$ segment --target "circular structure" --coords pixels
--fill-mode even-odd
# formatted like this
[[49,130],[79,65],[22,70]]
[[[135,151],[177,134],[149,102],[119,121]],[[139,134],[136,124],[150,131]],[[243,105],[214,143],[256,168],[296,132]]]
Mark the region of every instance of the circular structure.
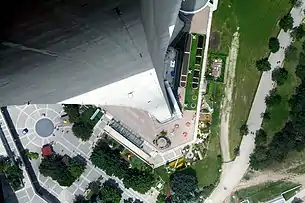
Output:
[[190,152],[186,154],[186,158],[189,159],[193,159],[194,157],[194,153],[192,152]]
[[189,127],[190,127],[191,123],[190,122],[186,122],[186,126]]
[[193,102],[191,105],[192,108],[195,108],[196,106],[195,102],[194,104]]
[[35,130],[38,135],[42,137],[47,137],[53,134],[54,130],[54,124],[50,119],[46,118],[41,118],[43,119],[38,120],[35,125]]
[[157,142],[158,146],[161,148],[162,148],[166,147],[167,143],[167,140],[164,138],[162,137],[158,139]]
[[188,14],[194,14],[202,10],[207,6],[208,2],[208,0],[183,0],[182,2],[180,11],[183,13]]

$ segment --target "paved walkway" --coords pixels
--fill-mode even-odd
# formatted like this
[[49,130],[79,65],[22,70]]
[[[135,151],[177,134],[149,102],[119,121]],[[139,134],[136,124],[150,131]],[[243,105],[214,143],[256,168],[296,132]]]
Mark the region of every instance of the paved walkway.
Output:
[[[100,120],[93,131],[93,133],[88,142],[83,142],[76,138],[70,130],[71,126],[59,127],[59,130],[54,129],[54,134],[48,137],[39,137],[35,131],[35,126],[38,121],[45,118],[52,120],[52,121],[56,127],[60,122],[60,117],[63,112],[62,106],[58,104],[41,104],[37,105],[32,105],[14,106],[8,107],[8,109],[16,130],[19,135],[22,145],[31,151],[40,153],[42,144],[43,145],[54,141],[53,150],[63,155],[66,154],[70,156],[74,156],[79,154],[87,160],[87,166],[85,171],[78,180],[77,180],[69,187],[62,187],[55,181],[54,181],[49,177],[45,177],[39,173],[38,169],[40,162],[40,158],[37,160],[30,160],[32,166],[41,186],[48,190],[52,194],[59,198],[61,202],[71,202],[76,194],[83,194],[88,183],[102,176],[104,180],[111,178],[116,180],[123,191],[124,191],[122,201],[124,198],[133,197],[140,199],[147,203],[151,201],[152,196],[148,194],[144,195],[138,193],[130,189],[126,189],[123,184],[122,181],[115,177],[110,177],[102,170],[94,166],[89,159],[94,145],[96,143],[103,131],[103,127],[107,124]],[[23,188],[22,190],[15,193],[21,198],[23,203],[26,194],[31,194],[30,192],[25,193]],[[9,144],[14,143],[11,136],[8,131],[4,127]],[[28,128],[29,132],[25,135],[21,134],[24,128]],[[20,153],[16,150],[12,144],[12,149],[16,154]],[[28,195],[29,199],[31,200],[31,195]],[[25,187],[27,191],[29,187]]]
[[[220,181],[218,185],[207,200],[205,202],[207,203],[212,202],[216,203],[223,202],[233,191],[236,186],[237,186],[247,170],[249,166],[249,156],[253,151],[255,146],[254,143],[255,135],[252,135],[251,132],[256,132],[261,126],[262,122],[261,113],[265,111],[266,107],[265,102],[265,98],[266,96],[272,88],[272,84],[271,75],[273,69],[278,66],[277,62],[279,61],[282,65],[285,55],[284,53],[286,48],[290,45],[292,40],[289,33],[286,33],[282,30],[281,30],[278,37],[280,44],[282,48],[276,53],[269,56],[269,61],[272,67],[271,71],[265,72],[262,75],[252,106],[247,123],[249,128],[249,134],[243,137],[240,147],[240,155],[234,160],[236,161],[223,165],[223,170]],[[304,17],[305,0],[303,0],[303,5],[299,8],[294,8],[291,10],[291,14],[294,19],[294,26],[299,25]]]

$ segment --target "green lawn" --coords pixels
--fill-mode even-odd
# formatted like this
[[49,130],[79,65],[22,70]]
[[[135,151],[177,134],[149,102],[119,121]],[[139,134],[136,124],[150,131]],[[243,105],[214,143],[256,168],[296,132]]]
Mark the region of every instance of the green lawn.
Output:
[[[278,20],[289,11],[291,7],[288,0],[258,0],[254,1],[232,0],[223,0],[219,2],[217,11],[215,11],[213,18],[212,31],[219,31],[221,41],[218,49],[212,51],[219,51],[228,54],[229,49],[233,34],[239,26],[240,38],[240,45],[239,54],[237,59],[236,76],[236,84],[234,89],[232,113],[230,120],[229,136],[234,138],[235,142],[231,142],[230,151],[233,152],[235,148],[239,146],[241,139],[239,132],[239,128],[247,119],[251,105],[260,77],[260,73],[256,70],[255,61],[264,57],[268,56],[269,52],[268,47],[268,41],[271,36],[276,36],[279,31],[279,27],[277,25]],[[234,154],[235,153],[231,153],[232,158]]]
[[[278,92],[282,97],[282,101],[280,104],[268,109],[271,115],[271,119],[269,120],[263,120],[262,128],[263,126],[263,128],[266,132],[270,140],[276,132],[280,131],[282,127],[283,127],[287,120],[289,115],[289,104],[288,102],[291,97],[293,94],[295,89],[299,84],[299,79],[295,74],[295,69],[298,63],[298,59],[295,61],[289,62],[285,62],[284,65],[285,68],[288,72],[288,78],[286,82],[281,86],[277,86]],[[302,42],[296,42],[295,41],[294,46],[298,47],[299,53],[301,50],[301,46]]]
[[191,167],[196,171],[199,183],[199,186],[203,187],[207,187],[204,195],[208,196],[208,194],[212,191],[213,187],[209,187],[210,185],[215,186],[220,176],[220,171],[222,162],[221,158],[220,143],[219,134],[220,128],[219,130],[220,116],[220,105],[223,93],[223,85],[221,84],[212,83],[213,91],[208,94],[213,94],[214,107],[214,111],[212,116],[211,133],[209,137],[209,143],[206,156],[202,161],[198,161],[196,165]]
[[236,192],[237,197],[241,200],[243,200],[247,199],[251,202],[256,203],[270,200],[278,196],[282,193],[299,185],[299,184],[291,182],[278,181],[276,182],[269,182],[253,186],[243,189],[240,190]]
[[97,109],[97,107],[93,106],[88,106],[88,109],[87,109],[81,114],[79,120],[81,121],[79,122],[87,123],[93,126],[93,128],[96,124],[101,118],[103,114],[101,111],[99,112],[95,118],[91,121],[90,119],[93,114],[94,114]]
[[[193,76],[196,62],[196,55],[198,39],[200,35],[196,34],[191,34],[194,36],[196,36],[196,38],[192,40],[190,54],[189,65],[189,69],[187,70],[191,71],[191,74],[188,73],[186,86],[185,99],[184,104],[186,105],[184,109],[189,110],[196,110],[197,106],[198,97],[199,89],[199,85],[198,83],[198,88],[196,89],[193,88],[192,85]],[[198,70],[201,70],[202,64],[202,59],[199,66],[196,66],[200,69]],[[200,74],[199,76],[199,83],[200,81]],[[202,57],[203,59],[203,55],[202,53]]]
[[287,201],[288,200],[296,194],[300,189],[300,187],[295,187],[297,188],[294,188],[290,191],[288,191],[284,193],[283,194],[284,199]]

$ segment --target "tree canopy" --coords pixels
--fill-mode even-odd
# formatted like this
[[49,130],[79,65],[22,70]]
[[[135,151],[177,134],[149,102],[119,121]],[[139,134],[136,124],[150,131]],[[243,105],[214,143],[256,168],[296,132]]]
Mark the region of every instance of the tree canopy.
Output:
[[181,202],[190,201],[194,199],[196,192],[198,189],[198,181],[196,175],[191,173],[187,173],[183,171],[179,172],[177,172],[173,174],[170,182],[171,189],[173,193],[172,195],[172,199],[176,202]]
[[267,71],[271,70],[271,65],[268,60],[267,56],[266,58],[263,58],[257,61],[256,62],[256,66],[259,72],[260,71]]
[[280,96],[276,91],[271,91],[270,94],[265,97],[265,102],[267,106],[268,107],[269,107],[279,104],[282,100],[281,94]]
[[55,180],[62,186],[66,186],[68,187],[72,185],[74,181],[80,177],[80,176],[84,171],[86,167],[86,164],[79,161],[74,157],[72,159],[70,158],[68,162],[68,167],[63,161],[63,156],[59,155],[54,155],[51,157],[42,158],[39,168],[40,173],[46,177],[50,177],[54,180]]
[[288,78],[288,71],[284,68],[277,68],[273,70],[272,73],[272,80],[276,82],[278,86],[279,86],[283,85]]
[[291,45],[289,45],[285,50],[285,60],[288,61],[293,61],[297,60],[298,56],[297,57],[298,51],[298,50],[295,46]]
[[299,8],[302,4],[302,0],[289,0],[289,1],[294,7]]
[[99,202],[102,203],[119,203],[121,199],[123,191],[120,189],[118,183],[114,182],[116,181],[112,179],[107,179],[109,180],[105,181],[99,194],[100,199]]
[[9,157],[0,156],[0,173],[4,173],[8,181],[14,190],[16,190],[20,189],[22,185],[22,181],[24,177],[23,175],[23,171],[21,170],[19,165],[11,160]]
[[93,164],[94,165],[102,169],[109,175],[113,175],[123,180],[125,187],[134,189],[136,191],[143,193],[147,192],[151,188],[155,182],[155,178],[152,172],[148,170],[141,170],[137,168],[129,168],[130,164],[120,155],[120,151],[117,149],[111,149],[106,142],[99,141],[93,150],[90,158]]
[[277,52],[280,48],[280,44],[278,38],[276,37],[271,37],[269,40],[269,48],[272,53],[273,53]]
[[240,134],[241,136],[246,135],[249,133],[248,126],[245,122],[244,124],[242,124],[239,130],[240,130]]
[[298,40],[302,39],[305,35],[305,28],[303,24],[301,24],[298,26],[293,28],[292,33],[291,31],[291,35],[294,39]]
[[80,115],[79,108],[80,110],[80,105],[76,104],[64,104],[63,107],[64,110],[67,114],[69,118],[69,122],[73,123],[78,122]]
[[290,31],[293,27],[293,26],[294,21],[290,13],[286,15],[281,18],[279,24],[280,28],[284,30],[286,33],[289,29]]
[[77,138],[79,138],[83,141],[88,141],[90,138],[93,131],[93,129],[90,125],[86,125],[88,124],[81,122],[77,122],[79,123],[74,123],[72,127],[72,130],[74,134]]
[[[290,110],[289,116],[285,124],[281,130],[273,135],[272,139],[267,142],[269,143],[264,142],[265,136],[261,130],[256,138],[256,147],[253,153],[250,158],[250,166],[257,170],[266,168],[275,162],[279,163],[283,161],[291,151],[297,151],[304,150],[305,146],[305,80],[305,73],[304,69],[305,65],[305,46],[304,46],[299,58],[299,62],[296,68],[295,74],[302,80],[298,87],[294,90],[294,94],[292,96],[289,100],[289,104]],[[273,91],[273,98],[268,98],[269,101],[265,102],[273,104],[278,103],[281,99],[276,95],[276,91]]]

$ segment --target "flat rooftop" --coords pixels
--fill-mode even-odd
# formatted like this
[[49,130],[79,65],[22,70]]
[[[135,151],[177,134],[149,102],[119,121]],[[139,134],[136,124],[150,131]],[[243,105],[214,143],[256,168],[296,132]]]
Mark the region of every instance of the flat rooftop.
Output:
[[[151,118],[147,112],[139,109],[131,108],[127,107],[109,106],[103,106],[104,109],[112,115],[115,119],[120,121],[127,126],[132,130],[141,136],[141,138],[150,144],[150,146],[154,146],[159,152],[164,153],[168,151],[172,150],[180,146],[193,140],[194,131],[195,113],[194,111],[185,111],[183,114],[183,118],[175,120],[166,124],[161,124]],[[167,136],[170,140],[171,144],[168,148],[164,149],[158,149],[154,143],[154,141],[157,137],[157,135],[162,131],[167,131]],[[178,129],[174,127],[178,125]],[[187,134],[185,137],[185,133]]]

